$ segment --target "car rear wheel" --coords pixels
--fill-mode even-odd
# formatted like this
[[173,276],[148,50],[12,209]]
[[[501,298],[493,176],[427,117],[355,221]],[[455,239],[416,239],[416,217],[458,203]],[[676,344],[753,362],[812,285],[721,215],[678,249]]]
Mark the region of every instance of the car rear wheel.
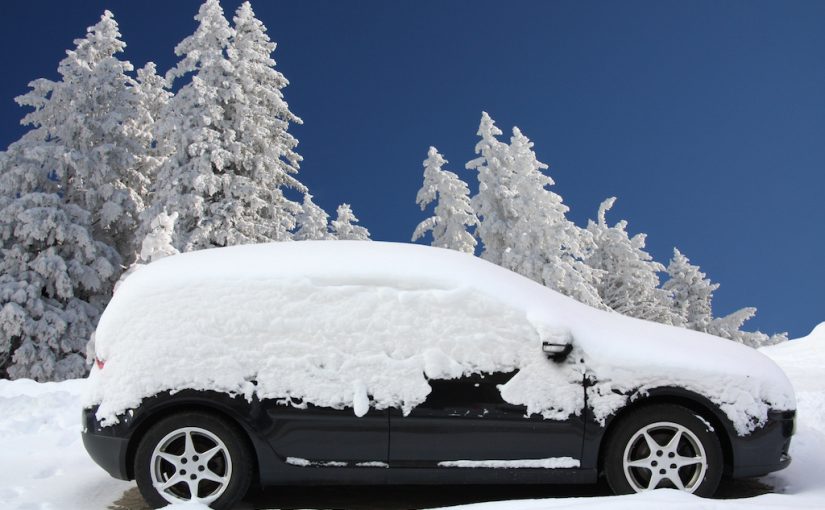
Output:
[[196,501],[216,509],[230,508],[244,496],[249,487],[252,477],[252,464],[251,457],[240,431],[226,420],[210,414],[198,412],[188,412],[170,416],[158,422],[143,437],[136,451],[134,471],[139,490],[146,501],[154,508],[187,501]]
[[676,405],[655,405],[638,409],[621,421],[609,438],[604,459],[604,473],[611,488],[617,494],[626,494],[662,488],[673,488],[705,497],[712,496],[718,486],[723,470],[723,458],[720,442],[708,422],[689,409]]

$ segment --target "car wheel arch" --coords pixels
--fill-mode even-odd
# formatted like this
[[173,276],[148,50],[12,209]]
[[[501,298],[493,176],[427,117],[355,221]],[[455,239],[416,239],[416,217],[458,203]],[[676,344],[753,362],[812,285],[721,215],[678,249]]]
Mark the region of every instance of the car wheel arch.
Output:
[[260,449],[253,440],[251,430],[225,409],[220,406],[209,402],[200,401],[182,401],[174,400],[153,408],[144,414],[130,436],[126,456],[126,466],[128,479],[134,480],[134,467],[135,457],[138,446],[145,435],[151,427],[168,416],[190,412],[200,412],[210,414],[224,419],[238,430],[254,460],[253,471],[253,477],[257,479],[260,475],[261,454]]
[[734,452],[730,436],[736,434],[733,424],[710,400],[703,396],[683,388],[669,387],[660,387],[645,390],[644,392],[635,392],[629,396],[628,404],[607,419],[604,426],[604,432],[601,437],[598,455],[598,471],[602,472],[606,444],[615,428],[623,419],[641,408],[663,404],[679,405],[692,411],[710,424],[721,445],[724,462],[724,473],[729,474],[734,464]]

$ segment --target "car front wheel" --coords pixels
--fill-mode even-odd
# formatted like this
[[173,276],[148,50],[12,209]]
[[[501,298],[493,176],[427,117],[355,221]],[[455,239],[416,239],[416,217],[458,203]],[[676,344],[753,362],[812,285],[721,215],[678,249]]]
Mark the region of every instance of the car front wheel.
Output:
[[604,473],[611,488],[617,494],[626,494],[662,488],[673,488],[705,497],[712,496],[718,486],[723,470],[723,457],[719,440],[709,423],[689,409],[676,405],[654,405],[638,409],[621,421],[608,440],[604,461]]
[[170,416],[160,421],[148,430],[138,446],[135,457],[135,478],[142,496],[152,507],[157,508],[173,503],[195,501],[217,509],[230,508],[245,495],[252,477],[252,465],[251,458],[243,438],[237,428],[225,420],[211,414],[196,412],[188,412]]

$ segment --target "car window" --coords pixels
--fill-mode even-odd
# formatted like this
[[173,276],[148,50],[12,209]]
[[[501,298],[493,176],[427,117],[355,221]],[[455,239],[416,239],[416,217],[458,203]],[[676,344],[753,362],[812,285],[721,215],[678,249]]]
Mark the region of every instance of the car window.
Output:
[[439,408],[454,407],[464,407],[475,408],[489,405],[504,404],[497,386],[505,383],[515,375],[516,371],[504,373],[484,374],[477,374],[449,380],[429,380],[432,390],[422,406]]

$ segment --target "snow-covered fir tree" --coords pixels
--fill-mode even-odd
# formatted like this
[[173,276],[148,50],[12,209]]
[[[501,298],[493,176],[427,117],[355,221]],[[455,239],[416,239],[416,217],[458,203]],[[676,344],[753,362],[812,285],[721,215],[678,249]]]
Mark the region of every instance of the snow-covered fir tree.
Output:
[[416,197],[417,204],[424,210],[433,202],[437,202],[433,215],[419,223],[412,237],[413,242],[424,236],[428,230],[432,232],[432,246],[446,248],[473,254],[477,243],[475,237],[467,230],[478,225],[478,220],[470,204],[469,186],[454,173],[442,169],[447,162],[434,146],[428,149],[428,157],[423,161],[424,171],[423,184]]
[[646,235],[641,233],[630,237],[626,229],[628,223],[623,220],[610,227],[606,220],[606,212],[611,209],[617,198],[613,197],[603,201],[598,210],[597,221],[589,221],[587,229],[591,234],[595,245],[585,261],[590,267],[600,270],[603,274],[596,287],[604,304],[613,310],[628,316],[669,324],[679,325],[682,317],[673,312],[672,298],[668,292],[661,288],[658,273],[665,271],[665,267],[654,260],[645,250]]
[[132,65],[115,57],[124,47],[112,14],[107,11],[58,65],[59,80],[34,80],[28,93],[16,99],[19,104],[34,108],[21,122],[32,127],[0,157],[0,242],[3,246],[0,261],[0,328],[2,334],[3,371],[6,376],[51,380],[82,376],[85,371],[82,350],[108,299],[124,258],[134,253],[136,219],[142,208],[153,158],[146,151],[151,144],[150,118],[142,103],[135,81],[127,75]]
[[662,287],[672,293],[675,313],[681,316],[685,327],[715,335],[754,347],[776,344],[787,340],[787,333],[768,335],[758,331],[754,332],[742,331],[742,325],[756,314],[756,308],[746,307],[722,317],[714,318],[712,300],[714,291],[718,289],[719,284],[711,282],[697,266],[691,264],[687,258],[678,249],[674,249],[674,255],[667,269],[670,278]]
[[358,220],[352,211],[349,204],[344,203],[339,206],[337,210],[337,218],[331,222],[331,232],[335,239],[342,240],[370,240],[370,235],[368,230],[361,226],[355,224]]
[[141,101],[148,114],[152,117],[153,122],[159,120],[162,112],[168,103],[173,94],[169,89],[167,80],[162,76],[158,74],[155,62],[148,62],[145,66],[137,71],[137,75],[138,91],[141,96]]
[[482,257],[592,306],[604,308],[594,285],[600,277],[600,272],[586,265],[583,261],[592,245],[590,233],[579,228],[565,217],[568,209],[559,195],[546,188],[555,182],[542,172],[549,167],[538,160],[533,149],[533,144],[518,128],[514,128],[510,144],[503,143],[495,137],[501,133],[488,114],[483,112],[478,133],[481,139],[476,146],[476,153],[481,156],[467,163],[467,168],[478,170],[479,192],[470,202],[481,222],[475,231],[484,245]]
[[699,266],[692,265],[687,257],[682,254],[678,249],[674,248],[674,254],[667,268],[668,280],[663,284],[663,289],[671,294],[674,313],[680,318],[679,323],[685,327],[698,331],[707,332],[710,324],[713,319],[712,304],[713,293],[720,286],[706,277],[705,273],[701,272]]
[[483,112],[477,134],[480,138],[475,147],[475,153],[479,156],[466,164],[467,169],[476,170],[479,184],[479,191],[471,200],[471,205],[479,220],[475,233],[483,244],[481,257],[495,264],[501,264],[504,252],[507,248],[508,223],[514,219],[514,212],[507,206],[512,200],[512,169],[507,161],[509,150],[507,144],[497,139],[502,133],[487,112]]
[[[31,378],[38,381],[61,380],[83,376],[86,371],[84,348],[106,302],[115,276],[117,255],[110,246],[94,240],[91,234],[91,215],[79,206],[66,203],[54,189],[47,192],[23,192],[16,198],[0,200],[0,242],[3,246],[0,261],[0,376],[12,378]],[[25,170],[35,173],[44,171],[38,164]],[[37,146],[28,148],[36,152]]]
[[508,233],[510,249],[504,254],[503,265],[591,306],[604,307],[595,286],[601,276],[601,272],[588,266],[584,261],[593,244],[590,233],[578,227],[565,217],[570,208],[563,204],[561,196],[547,189],[555,182],[542,172],[549,166],[538,161],[531,141],[514,126],[509,149],[513,171],[513,188],[518,198],[510,208],[516,212],[516,219]]
[[746,307],[725,316],[713,319],[709,325],[708,329],[708,333],[738,342],[756,348],[769,345],[774,345],[788,340],[787,333],[781,333],[772,335],[768,335],[759,331],[752,332],[740,330],[744,323],[755,316],[757,310],[753,307]]
[[99,22],[88,29],[85,38],[75,40],[76,48],[69,51],[58,67],[60,81],[41,79],[31,82],[32,91],[16,99],[20,104],[34,108],[21,122],[36,127],[42,137],[56,141],[62,152],[61,158],[52,158],[54,178],[61,181],[61,194],[66,201],[78,205],[92,214],[91,222],[94,239],[114,245],[125,258],[130,258],[136,247],[135,231],[148,189],[150,177],[159,160],[153,155],[151,129],[153,120],[143,100],[139,85],[129,74],[134,70],[130,63],[117,57],[125,48],[112,13],[106,10]]
[[161,211],[150,223],[150,231],[142,241],[139,261],[143,263],[149,263],[171,255],[179,254],[179,251],[172,245],[175,223],[178,217],[178,213],[167,214],[166,211]]
[[303,200],[301,212],[297,215],[297,228],[293,238],[296,240],[326,240],[333,239],[332,235],[329,231],[329,216],[322,208],[313,202],[311,194],[306,193]]
[[248,4],[241,5],[235,18],[236,30],[231,28],[217,0],[206,0],[195,19],[200,23],[195,32],[180,43],[174,51],[183,58],[167,76],[169,80],[191,75],[191,81],[185,84],[169,102],[158,129],[159,138],[175,152],[160,168],[152,210],[143,217],[148,222],[164,209],[179,212],[174,245],[182,251],[219,246],[290,239],[301,205],[285,197],[283,188],[306,192],[306,188],[294,178],[300,158],[294,151],[297,142],[287,131],[289,124],[301,122],[288,109],[281,92],[288,82],[274,68],[270,55],[274,47],[266,35],[265,27],[254,16]]

